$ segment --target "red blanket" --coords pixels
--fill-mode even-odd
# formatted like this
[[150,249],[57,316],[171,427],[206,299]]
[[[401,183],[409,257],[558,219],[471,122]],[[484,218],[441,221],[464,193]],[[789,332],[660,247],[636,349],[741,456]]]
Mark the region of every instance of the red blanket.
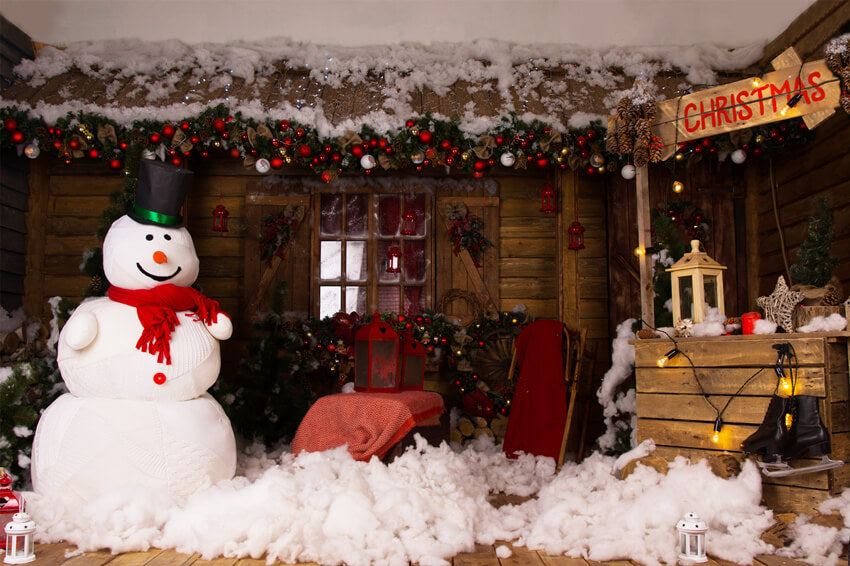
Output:
[[309,410],[300,424],[291,445],[292,453],[323,451],[345,445],[354,459],[367,462],[373,455],[382,458],[391,447],[400,440],[414,427],[437,424],[439,416],[444,410],[442,397],[438,393],[423,391],[408,391],[396,393],[351,393],[331,395],[319,398]]
[[525,328],[515,342],[519,374],[502,450],[510,457],[516,457],[515,452],[520,451],[527,453],[558,458],[566,419],[566,387],[564,375],[562,351],[562,333],[565,327],[561,321],[543,319],[534,322]]

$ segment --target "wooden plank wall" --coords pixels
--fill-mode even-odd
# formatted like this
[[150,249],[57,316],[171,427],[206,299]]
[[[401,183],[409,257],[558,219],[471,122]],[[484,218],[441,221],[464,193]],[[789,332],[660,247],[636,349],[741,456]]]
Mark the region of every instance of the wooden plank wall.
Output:
[[14,152],[8,151],[0,155],[0,305],[9,312],[21,306],[24,292],[26,219],[28,188],[29,159],[16,156]]
[[[775,158],[772,162],[778,213],[788,264],[796,264],[798,249],[807,236],[810,216],[816,212],[819,199],[826,194],[829,198],[829,204],[834,216],[835,240],[829,254],[841,259],[834,273],[843,282],[845,299],[850,292],[850,116],[839,109],[833,117],[816,128],[814,142],[788,155]],[[752,204],[750,222],[754,225],[758,240],[755,253],[750,254],[751,268],[756,275],[757,289],[751,289],[750,306],[755,308],[755,297],[771,293],[779,276],[786,273],[783,259],[780,232],[774,212],[770,181],[770,163],[763,162],[747,176],[748,190],[754,196],[747,201]]]

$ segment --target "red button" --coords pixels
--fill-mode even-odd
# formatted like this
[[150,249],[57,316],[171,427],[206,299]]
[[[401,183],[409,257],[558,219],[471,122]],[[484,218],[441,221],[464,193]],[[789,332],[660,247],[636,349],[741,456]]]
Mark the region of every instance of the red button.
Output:
[[161,385],[165,383],[166,379],[166,377],[164,373],[159,372],[159,373],[154,374],[153,379],[154,383],[158,385]]

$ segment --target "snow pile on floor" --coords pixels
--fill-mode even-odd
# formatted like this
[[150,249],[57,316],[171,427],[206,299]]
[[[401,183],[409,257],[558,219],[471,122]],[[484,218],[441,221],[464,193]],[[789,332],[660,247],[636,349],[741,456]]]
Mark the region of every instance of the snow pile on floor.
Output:
[[[240,457],[240,476],[205,489],[182,501],[136,487],[110,493],[80,508],[66,509],[36,494],[29,494],[28,509],[37,523],[39,542],[69,541],[84,551],[106,548],[116,553],[156,547],[203,555],[279,559],[285,562],[312,561],[322,564],[406,564],[439,565],[458,553],[473,551],[475,544],[491,544],[503,540],[556,554],[600,560],[633,559],[649,565],[674,562],[677,554],[676,521],[691,510],[708,522],[707,549],[712,556],[749,564],[753,556],[773,550],[758,536],[772,524],[772,512],[760,506],[761,482],[756,466],[747,463],[738,478],[722,479],[713,475],[704,463],[692,465],[681,459],[672,463],[667,477],[641,465],[624,481],[611,475],[615,458],[594,454],[579,465],[569,463],[556,475],[552,458],[525,456],[510,461],[486,436],[461,452],[429,446],[423,440],[388,466],[375,459],[367,463],[354,461],[343,448],[321,453],[290,454],[248,451]],[[510,494],[538,496],[522,504],[494,508],[487,496],[500,491]]]

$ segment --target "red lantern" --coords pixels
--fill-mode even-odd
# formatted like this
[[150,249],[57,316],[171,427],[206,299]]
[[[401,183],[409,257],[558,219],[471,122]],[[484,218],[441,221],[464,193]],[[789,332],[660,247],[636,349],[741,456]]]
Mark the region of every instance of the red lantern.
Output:
[[[14,514],[24,511],[24,501],[21,495],[11,490],[12,480],[2,467],[2,475],[0,475],[0,533],[4,533],[4,529],[7,523],[12,521]],[[6,549],[6,538],[4,534],[0,536],[0,549]]]
[[402,344],[401,351],[402,358],[401,381],[399,387],[400,390],[423,390],[424,386],[425,356],[425,349],[423,345],[415,340],[408,334],[404,334],[401,340]]
[[555,192],[551,185],[547,181],[547,183],[541,192],[541,196],[542,202],[540,212],[547,213],[553,213],[556,211],[555,204]]
[[397,245],[393,245],[388,249],[387,254],[387,266],[386,273],[396,273],[400,272],[399,262],[401,255],[399,247]]
[[401,235],[415,235],[415,222],[416,216],[415,212],[411,209],[407,209],[402,216],[402,220]]
[[570,226],[568,230],[570,241],[568,248],[572,250],[578,250],[586,248],[583,243],[583,234],[585,230],[583,226],[576,219]]
[[212,212],[214,221],[212,230],[218,232],[227,232],[228,230],[227,224],[228,220],[229,212],[223,204],[219,204]]
[[375,312],[372,322],[362,327],[355,336],[355,379],[354,386],[356,391],[377,392],[398,391],[399,342],[398,334],[387,324],[382,321],[379,314]]

